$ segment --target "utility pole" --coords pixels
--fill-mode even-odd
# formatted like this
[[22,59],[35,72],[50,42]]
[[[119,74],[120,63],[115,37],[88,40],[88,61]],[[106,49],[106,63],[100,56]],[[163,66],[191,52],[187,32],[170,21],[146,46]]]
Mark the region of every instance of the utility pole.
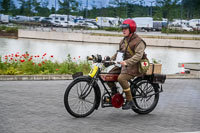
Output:
[[182,25],[183,13],[183,0],[181,2],[181,23]]
[[57,0],[55,0],[55,20],[56,18],[56,8]]
[[152,18],[152,3],[156,2],[154,1],[149,2],[151,3],[151,8],[150,15]]
[[128,0],[126,0],[126,18],[128,18]]
[[56,13],[56,7],[57,1],[55,0],[55,15]]
[[88,16],[88,0],[86,0],[86,20]]

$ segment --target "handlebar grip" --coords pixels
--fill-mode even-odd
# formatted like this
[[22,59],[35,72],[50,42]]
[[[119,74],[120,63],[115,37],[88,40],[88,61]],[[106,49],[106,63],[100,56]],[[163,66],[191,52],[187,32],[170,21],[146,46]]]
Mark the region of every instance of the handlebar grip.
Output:
[[91,56],[87,56],[87,60],[93,60],[93,57]]

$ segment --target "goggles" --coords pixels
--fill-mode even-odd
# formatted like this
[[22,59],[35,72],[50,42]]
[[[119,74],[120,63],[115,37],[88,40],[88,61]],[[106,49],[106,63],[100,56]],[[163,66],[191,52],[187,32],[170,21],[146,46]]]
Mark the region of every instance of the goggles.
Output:
[[126,28],[130,28],[129,24],[123,24],[120,26],[122,29]]

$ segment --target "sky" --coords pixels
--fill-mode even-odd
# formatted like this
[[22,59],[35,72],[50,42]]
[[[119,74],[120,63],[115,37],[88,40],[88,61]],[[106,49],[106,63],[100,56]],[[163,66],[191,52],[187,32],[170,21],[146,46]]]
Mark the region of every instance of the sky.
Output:
[[[92,7],[92,5],[96,5],[97,8],[104,7],[108,6],[109,5],[109,1],[112,1],[110,0],[88,0],[88,9],[91,9]],[[55,8],[55,2],[56,4],[57,9],[56,7],[57,10],[58,8],[58,3],[57,1],[59,0],[48,0],[49,2],[49,7],[50,9],[53,5]],[[84,5],[81,7],[86,8],[87,2],[87,0],[76,0],[82,3]],[[145,3],[143,4],[146,5],[150,6],[152,1],[156,1],[154,0],[144,0]],[[14,0],[17,6],[19,6],[18,0]],[[138,1],[138,2],[135,3],[139,3],[139,1],[139,0]],[[154,3],[151,4],[154,5]],[[131,0],[126,0],[129,1]],[[132,0],[135,1],[136,1],[136,0]],[[39,1],[41,0],[37,0]]]
[[[109,1],[112,1],[110,0],[88,0],[88,6],[89,9],[93,7],[90,5],[94,4],[98,7],[103,7],[101,6],[105,7],[109,5]],[[144,0],[145,3],[143,4],[146,5],[150,6],[152,1],[156,1],[154,0]],[[83,7],[86,7],[87,3],[86,5],[87,1],[87,0],[76,0],[78,1],[82,3],[83,3]],[[49,4],[52,8],[52,5],[55,6],[55,0],[49,0]],[[139,0],[132,0],[134,1],[138,1],[137,4],[138,2],[139,4]],[[151,4],[154,5],[154,3]],[[129,1],[131,0],[126,0]]]

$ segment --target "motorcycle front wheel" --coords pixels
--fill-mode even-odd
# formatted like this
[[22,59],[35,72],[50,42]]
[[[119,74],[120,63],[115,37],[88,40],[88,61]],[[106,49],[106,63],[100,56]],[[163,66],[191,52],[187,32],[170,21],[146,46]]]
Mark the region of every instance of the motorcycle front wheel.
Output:
[[97,97],[95,93],[95,88],[91,85],[91,81],[87,79],[83,79],[77,79],[74,81],[68,86],[64,95],[64,104],[66,109],[69,113],[70,114],[75,117],[79,118],[81,117],[85,117],[91,114],[95,109],[95,108],[97,101]]
[[159,88],[151,83],[150,81],[146,80],[140,80],[140,81],[136,83],[136,84],[132,89],[133,100],[135,104],[135,107],[132,108],[133,111],[139,114],[147,114],[153,111],[157,104],[159,99],[159,90],[158,90]]

